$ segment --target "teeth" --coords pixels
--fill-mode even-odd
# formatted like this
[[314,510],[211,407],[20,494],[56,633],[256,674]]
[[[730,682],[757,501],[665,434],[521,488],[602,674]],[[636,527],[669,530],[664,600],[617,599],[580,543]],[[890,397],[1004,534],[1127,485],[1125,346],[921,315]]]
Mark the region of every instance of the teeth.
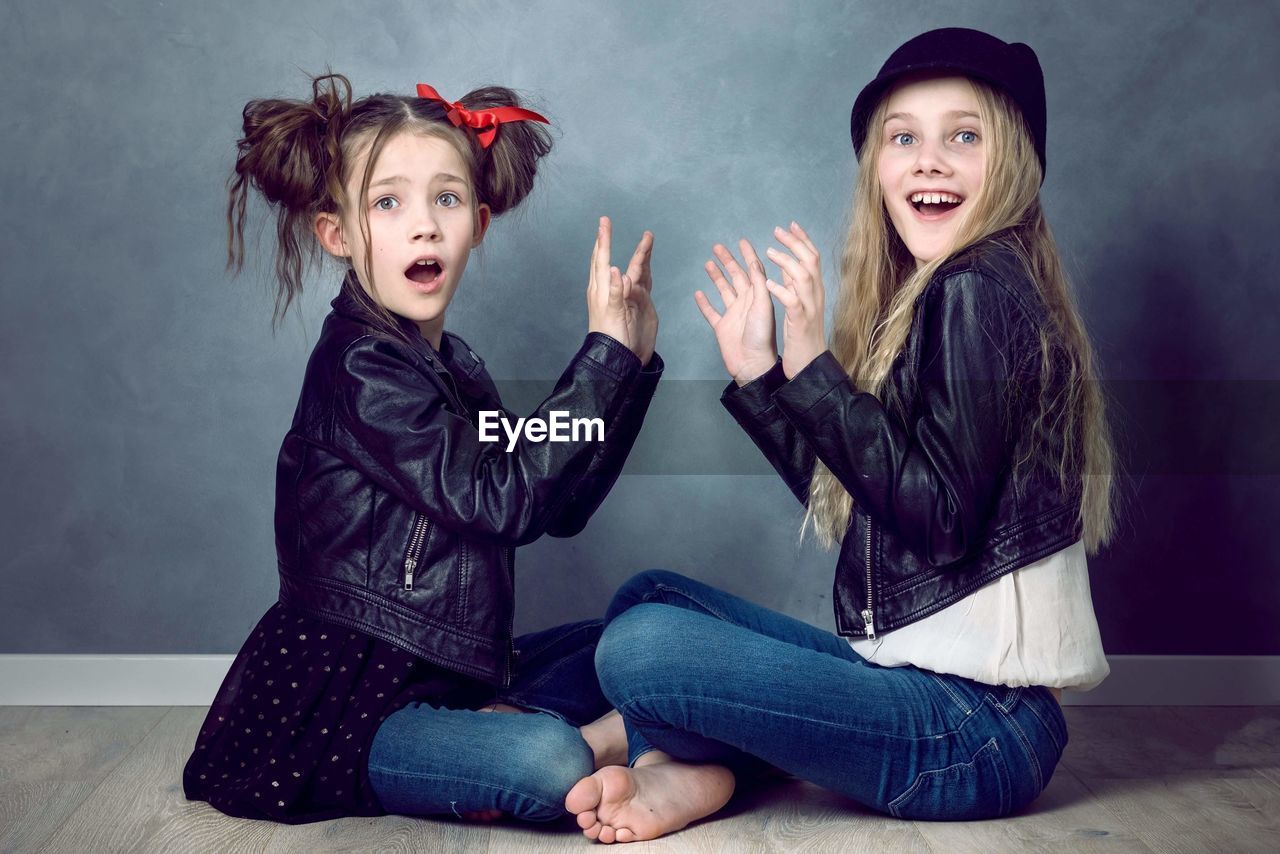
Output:
[[948,193],[913,193],[910,198],[911,203],[939,204],[944,202],[957,204],[962,201],[958,196]]

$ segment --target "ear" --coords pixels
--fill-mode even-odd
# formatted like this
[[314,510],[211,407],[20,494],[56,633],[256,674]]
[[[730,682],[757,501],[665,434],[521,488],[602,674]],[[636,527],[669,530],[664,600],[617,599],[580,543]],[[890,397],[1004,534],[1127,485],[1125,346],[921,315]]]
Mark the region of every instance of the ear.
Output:
[[340,258],[349,258],[351,254],[344,237],[340,218],[338,214],[329,212],[321,212],[316,215],[314,223],[314,229],[318,240],[322,248],[331,255]]
[[479,246],[483,240],[491,220],[491,208],[486,204],[482,203],[477,206],[476,213],[475,229],[473,243],[473,248]]

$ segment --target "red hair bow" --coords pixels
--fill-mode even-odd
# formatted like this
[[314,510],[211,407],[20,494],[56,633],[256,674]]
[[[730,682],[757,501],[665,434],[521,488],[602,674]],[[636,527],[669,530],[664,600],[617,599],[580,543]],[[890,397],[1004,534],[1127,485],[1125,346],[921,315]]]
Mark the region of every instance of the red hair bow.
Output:
[[467,127],[476,131],[478,139],[482,147],[487,148],[492,144],[500,124],[515,121],[535,121],[549,124],[548,120],[536,112],[513,106],[503,106],[474,110],[469,110],[460,103],[447,101],[430,85],[419,83],[416,88],[418,97],[440,102],[447,107],[447,118],[457,127]]

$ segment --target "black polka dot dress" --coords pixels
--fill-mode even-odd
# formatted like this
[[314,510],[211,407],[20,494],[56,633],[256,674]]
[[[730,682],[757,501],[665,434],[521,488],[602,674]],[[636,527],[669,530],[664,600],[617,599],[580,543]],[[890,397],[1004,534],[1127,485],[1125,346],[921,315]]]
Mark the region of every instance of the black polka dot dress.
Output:
[[228,815],[298,823],[348,816],[386,814],[368,784],[366,759],[370,743],[380,723],[393,712],[415,700],[456,708],[481,706],[493,692],[487,686],[428,663],[384,641],[309,616],[277,603],[264,615],[237,656],[210,709],[183,773],[184,791],[189,799],[204,800]]

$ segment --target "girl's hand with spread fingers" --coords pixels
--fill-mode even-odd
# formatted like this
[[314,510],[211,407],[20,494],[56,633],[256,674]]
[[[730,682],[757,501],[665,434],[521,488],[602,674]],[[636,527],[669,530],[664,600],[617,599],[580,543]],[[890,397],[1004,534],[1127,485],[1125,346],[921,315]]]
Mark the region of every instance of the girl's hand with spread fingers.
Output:
[[783,370],[789,380],[827,349],[824,331],[824,292],[819,251],[798,223],[792,222],[789,229],[775,228],[774,235],[790,253],[769,247],[765,254],[784,272],[782,285],[770,281],[766,282],[767,290],[785,308]]
[[695,292],[695,302],[714,333],[727,370],[740,387],[767,372],[777,361],[773,306],[768,297],[764,268],[750,243],[743,238],[739,245],[746,267],[745,271],[730,251],[719,243],[712,249],[723,269],[714,261],[708,260],[704,269],[719,292],[725,306],[723,314],[717,312],[703,291]]
[[615,266],[610,266],[611,238],[611,223],[608,217],[601,217],[591,259],[587,296],[589,332],[600,332],[613,338],[636,352],[638,313],[631,299],[632,280]]

